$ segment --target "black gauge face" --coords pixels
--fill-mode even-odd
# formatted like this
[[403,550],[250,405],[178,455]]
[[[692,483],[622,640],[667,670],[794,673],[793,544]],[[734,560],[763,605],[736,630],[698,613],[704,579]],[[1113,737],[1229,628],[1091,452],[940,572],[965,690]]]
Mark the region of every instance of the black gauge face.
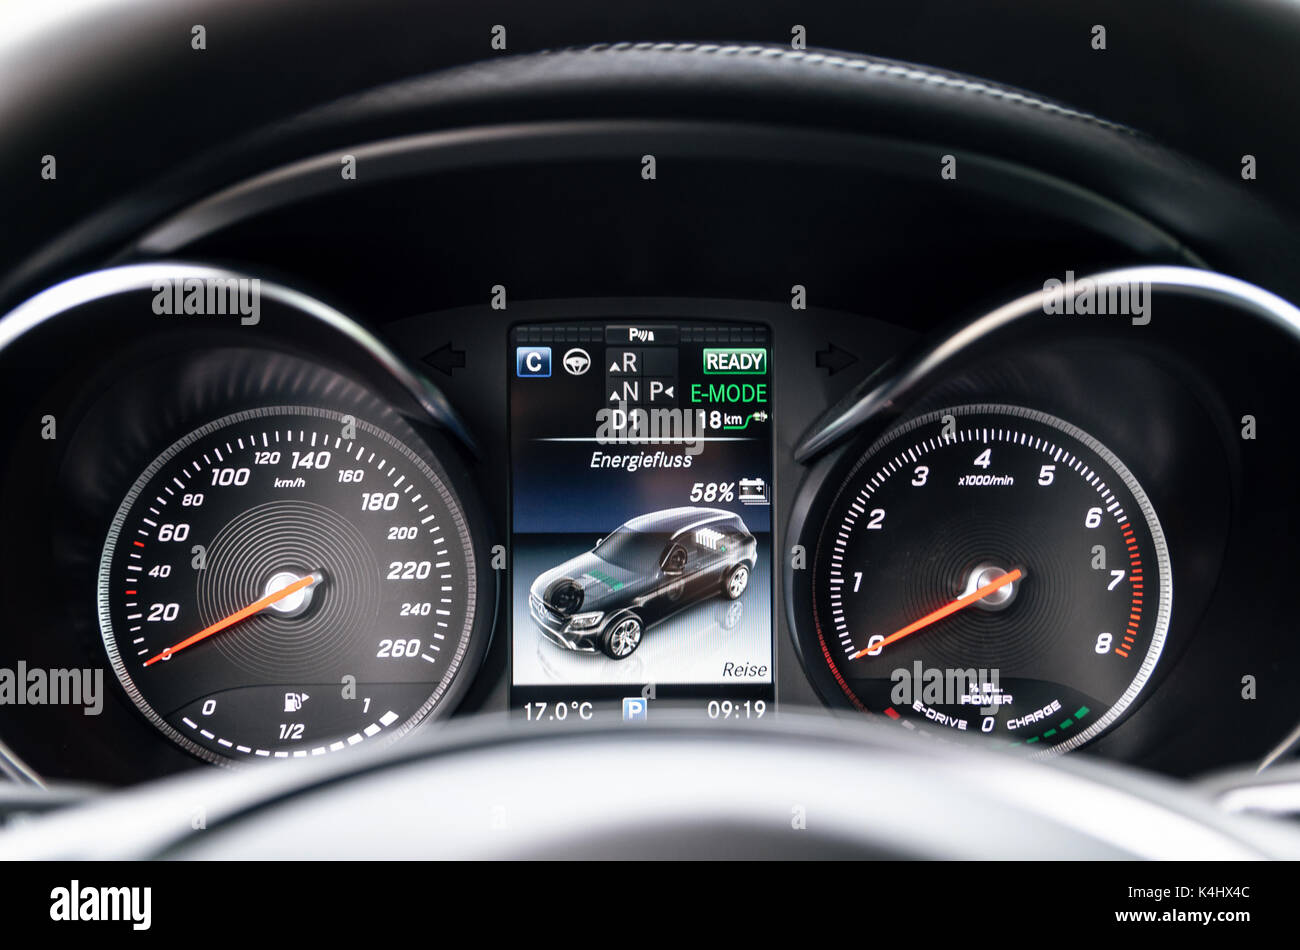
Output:
[[303,758],[396,738],[439,708],[471,651],[475,606],[475,556],[463,509],[436,468],[392,435],[364,421],[325,409],[278,407],[241,412],[209,423],[168,448],[137,480],[114,519],[103,551],[98,590],[100,626],[109,657],[126,692],[150,721],[181,746],[210,761]]
[[1158,519],[1140,486],[1120,461],[1095,439],[1059,419],[1028,409],[987,405],[952,408],[918,418],[886,435],[848,474],[824,521],[813,567],[816,642],[802,645],[807,662],[824,664],[836,688],[855,708],[884,714],[913,729],[954,737],[980,735],[1045,753],[1070,750],[1098,736],[1131,706],[1153,673],[1164,644],[1172,603],[1170,560]]

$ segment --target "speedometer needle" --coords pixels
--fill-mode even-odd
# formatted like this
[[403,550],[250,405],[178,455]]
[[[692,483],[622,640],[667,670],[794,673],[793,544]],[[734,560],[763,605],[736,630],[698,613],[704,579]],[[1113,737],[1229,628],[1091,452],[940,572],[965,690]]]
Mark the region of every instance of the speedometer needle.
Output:
[[314,572],[270,593],[251,604],[223,618],[147,660],[144,664],[145,667],[169,658],[179,652],[219,632],[308,587],[322,579],[320,572]]
[[1017,567],[993,581],[924,616],[890,635],[877,644],[861,650],[849,657],[852,661],[865,656],[872,651],[876,651],[971,605],[1021,578],[1023,572]]

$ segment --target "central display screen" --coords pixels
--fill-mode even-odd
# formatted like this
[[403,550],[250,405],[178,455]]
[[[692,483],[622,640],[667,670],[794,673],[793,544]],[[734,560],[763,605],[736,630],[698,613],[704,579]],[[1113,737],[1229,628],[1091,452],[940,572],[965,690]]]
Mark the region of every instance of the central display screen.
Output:
[[696,710],[715,719],[755,719],[771,712],[774,682],[771,487],[773,451],[768,330],[758,325],[590,324],[518,326],[511,331],[510,402],[512,465],[512,710],[533,720],[649,719],[658,704]]

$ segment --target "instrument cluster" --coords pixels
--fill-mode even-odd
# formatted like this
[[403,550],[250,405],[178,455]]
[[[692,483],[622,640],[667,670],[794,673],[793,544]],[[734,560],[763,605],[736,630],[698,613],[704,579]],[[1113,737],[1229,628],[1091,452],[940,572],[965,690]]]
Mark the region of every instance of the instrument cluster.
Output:
[[[340,755],[416,736],[446,716],[509,715],[542,729],[687,716],[739,727],[795,709],[884,720],[923,742],[979,742],[1032,758],[1086,753],[1181,776],[1264,758],[1285,746],[1300,655],[1287,597],[1300,556],[1292,405],[1300,315],[1267,289],[1218,273],[1165,232],[1109,203],[1013,165],[967,160],[961,186],[922,173],[908,142],[821,137],[815,172],[775,128],[731,139],[706,124],[637,130],[672,174],[648,184],[601,129],[505,129],[479,137],[410,136],[376,145],[361,183],[321,175],[331,156],[251,179],[154,225],[114,259],[36,294],[0,320],[0,494],[8,536],[0,582],[10,621],[0,645],[0,765],[12,774],[125,784],[194,767]],[[754,196],[799,195],[780,215]]]
[[[1253,651],[1285,655],[1257,586],[1231,589],[1233,552],[1260,542],[1249,526],[1262,510],[1294,519],[1294,498],[1241,491],[1258,431],[1271,429],[1278,376],[1243,376],[1211,343],[1227,324],[1286,359],[1299,321],[1286,303],[1204,270],[1153,267],[1098,276],[1097,286],[1141,286],[1161,319],[1064,322],[1053,314],[1067,292],[1054,286],[909,342],[883,322],[739,301],[563,301],[392,321],[381,338],[313,296],[231,271],[186,264],[143,264],[91,274],[45,292],[8,317],[8,350],[29,411],[11,422],[5,492],[14,538],[51,540],[10,548],[5,576],[25,589],[1,666],[49,672],[49,696],[26,692],[3,730],[11,769],[121,783],[187,766],[315,757],[393,741],[443,716],[494,711],[541,723],[635,722],[670,712],[740,723],[804,707],[883,716],[926,740],[988,742],[1043,757],[1080,749],[1178,772],[1267,751],[1273,732],[1240,736],[1235,715],[1203,708],[1244,688]],[[50,359],[71,335],[95,343],[96,361],[49,380]],[[428,341],[462,324],[473,366]],[[833,353],[876,353],[875,365],[839,376]],[[1200,720],[1200,755],[1185,751],[1179,723]],[[83,675],[81,697],[55,695],[54,683]]]

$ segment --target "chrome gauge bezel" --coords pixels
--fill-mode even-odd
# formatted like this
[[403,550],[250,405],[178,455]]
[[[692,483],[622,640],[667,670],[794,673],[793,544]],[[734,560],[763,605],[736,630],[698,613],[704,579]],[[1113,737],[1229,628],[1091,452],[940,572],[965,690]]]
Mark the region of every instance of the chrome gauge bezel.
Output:
[[[310,406],[274,405],[232,412],[187,433],[161,453],[136,480],[114,515],[101,553],[97,585],[97,612],[102,642],[111,665],[125,693],[154,728],[192,754],[213,764],[228,765],[254,759],[223,755],[185,735],[153,708],[130,673],[112,619],[112,570],[121,533],[144,490],[167,464],[182,454],[186,449],[212,434],[243,422],[272,419],[278,416],[313,416],[342,422],[346,414],[341,411]],[[465,562],[464,620],[455,635],[456,653],[422,705],[403,722],[383,731],[378,745],[387,745],[407,734],[452,696],[452,688],[464,679],[466,660],[474,656],[479,594],[478,585],[479,567],[468,516],[444,469],[430,453],[426,457],[392,433],[368,421],[352,417],[356,428],[398,450],[438,491],[452,517]]]
[[1173,566],[1165,534],[1152,502],[1131,470],[1104,444],[1085,430],[1052,414],[1031,408],[1001,403],[967,403],[928,412],[895,425],[867,444],[858,440],[828,461],[820,479],[814,479],[792,521],[792,537],[807,550],[807,568],[800,577],[791,576],[787,599],[793,605],[797,597],[801,607],[792,610],[789,618],[797,653],[823,700],[833,706],[852,707],[843,686],[825,671],[832,661],[812,649],[813,644],[825,644],[815,606],[815,586],[827,533],[837,529],[829,520],[844,496],[889,446],[913,431],[951,414],[959,420],[963,415],[1000,415],[1028,420],[1057,430],[1091,451],[1115,474],[1134,500],[1151,537],[1160,593],[1154,614],[1150,642],[1134,676],[1121,696],[1085,729],[1057,745],[1028,752],[1031,758],[1046,758],[1068,753],[1098,738],[1130,711],[1155,673],[1168,637],[1173,605]]

